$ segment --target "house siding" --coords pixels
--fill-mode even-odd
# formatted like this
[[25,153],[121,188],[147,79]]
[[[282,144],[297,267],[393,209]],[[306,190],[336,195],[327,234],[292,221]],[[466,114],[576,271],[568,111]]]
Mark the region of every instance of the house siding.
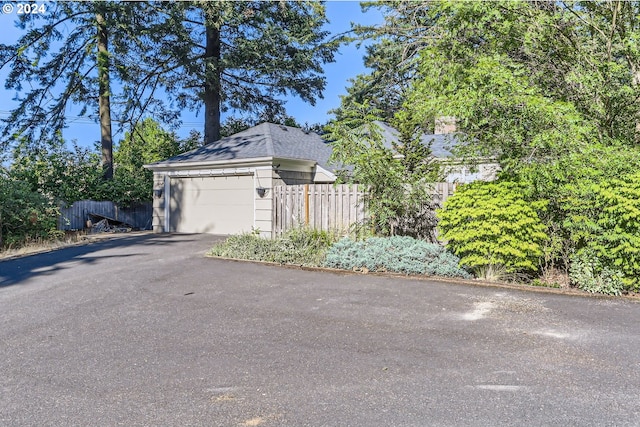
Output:
[[271,213],[273,197],[273,177],[274,173],[272,167],[265,167],[263,168],[256,168],[255,173],[255,188],[262,187],[266,189],[266,194],[261,198],[255,191],[254,198],[254,230],[258,230],[261,236],[271,238],[272,222]]
[[165,175],[161,174],[155,173],[153,183],[153,203],[152,224],[152,228],[155,233],[160,233],[165,231],[165,197],[164,193],[165,189]]

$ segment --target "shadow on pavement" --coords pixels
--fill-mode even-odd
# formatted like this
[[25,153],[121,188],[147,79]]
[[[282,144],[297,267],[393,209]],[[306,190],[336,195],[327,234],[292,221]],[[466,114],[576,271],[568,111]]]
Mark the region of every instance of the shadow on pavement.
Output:
[[108,238],[82,245],[63,248],[44,253],[29,255],[4,261],[0,260],[0,288],[18,284],[38,275],[48,275],[61,270],[73,267],[64,263],[77,262],[84,264],[95,264],[99,259],[114,258],[125,258],[140,255],[140,253],[130,253],[114,255],[90,256],[86,255],[96,252],[116,248],[124,248],[135,245],[150,246],[167,246],[173,244],[195,240],[188,235],[174,236],[159,234],[147,234],[125,237]]

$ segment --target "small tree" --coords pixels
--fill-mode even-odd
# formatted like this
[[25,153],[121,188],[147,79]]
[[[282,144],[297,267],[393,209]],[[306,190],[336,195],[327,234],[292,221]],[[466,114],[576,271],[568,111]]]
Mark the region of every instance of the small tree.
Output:
[[163,160],[200,146],[201,142],[201,137],[197,132],[193,132],[187,139],[181,140],[175,133],[164,130],[159,123],[149,117],[131,127],[116,148],[114,155],[115,165],[115,181],[119,186],[121,194],[116,196],[121,202],[128,203],[152,200],[153,175],[152,171],[144,169],[143,165]]
[[435,232],[436,221],[431,191],[433,183],[437,181],[440,174],[440,166],[432,160],[430,147],[422,144],[418,127],[412,126],[410,120],[399,117],[396,123],[400,129],[399,140],[392,144],[392,149],[385,145],[382,130],[375,122],[377,118],[368,105],[362,104],[357,109],[345,111],[345,115],[341,120],[329,124],[327,138],[333,141],[332,162],[345,167],[341,181],[363,184],[367,187],[366,201],[372,228],[376,234],[387,235],[407,235],[435,242]]

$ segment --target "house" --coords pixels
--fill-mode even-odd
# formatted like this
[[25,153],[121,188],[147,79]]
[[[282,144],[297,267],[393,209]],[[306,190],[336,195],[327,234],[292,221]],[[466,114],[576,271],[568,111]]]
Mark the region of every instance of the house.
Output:
[[[270,237],[273,229],[273,187],[279,185],[289,185],[323,183],[332,183],[336,181],[335,169],[327,164],[332,151],[331,146],[317,134],[297,128],[269,123],[262,124],[222,139],[217,142],[150,165],[144,166],[154,172],[153,230],[157,232],[170,232],[232,234],[255,231],[266,237]],[[445,163],[448,182],[468,182],[479,179],[493,179],[497,166],[480,164],[475,171],[456,160],[449,149],[457,143],[454,133],[436,133],[422,137],[425,144],[430,143],[433,155]],[[398,140],[398,131],[383,123],[377,123],[382,130],[386,145],[391,148],[393,142]]]
[[272,228],[272,186],[285,184],[290,185],[313,183],[332,183],[337,179],[327,163],[331,152],[331,146],[318,135],[301,129],[268,123],[263,123],[259,125],[199,148],[168,159],[144,166],[154,172],[153,230],[157,232],[170,232],[232,234],[259,230],[262,235],[270,237]]
[[[492,159],[479,159],[475,165],[471,165],[454,156],[451,149],[460,143],[456,135],[455,119],[448,117],[444,117],[436,121],[436,125],[434,130],[434,134],[423,134],[421,138],[422,144],[429,145],[433,156],[437,160],[442,163],[443,169],[444,181],[451,183],[468,183],[479,180],[484,181],[490,181],[495,179],[500,166]],[[375,124],[380,128],[384,143],[386,148],[393,149],[393,144],[399,142],[399,132],[395,129],[387,124],[376,120]]]

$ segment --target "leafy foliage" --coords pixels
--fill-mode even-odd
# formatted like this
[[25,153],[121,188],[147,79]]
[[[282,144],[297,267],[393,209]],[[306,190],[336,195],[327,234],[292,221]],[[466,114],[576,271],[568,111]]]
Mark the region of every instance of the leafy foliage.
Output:
[[[521,229],[496,226],[502,232],[490,234],[490,239],[502,234],[513,240],[537,247],[520,253],[511,255],[528,261],[516,267],[517,261],[508,270],[534,270],[539,263],[544,273],[567,270],[574,255],[588,248],[603,268],[621,272],[626,287],[638,287],[637,229],[635,223],[636,195],[631,177],[640,161],[640,115],[637,101],[640,97],[640,52],[636,42],[640,34],[640,3],[619,1],[603,2],[578,1],[566,2],[465,2],[444,0],[436,2],[407,2],[385,1],[365,4],[382,10],[384,23],[370,27],[353,26],[361,40],[373,41],[364,60],[371,64],[371,72],[354,79],[336,114],[338,123],[347,123],[356,113],[394,119],[429,132],[438,116],[455,116],[461,144],[452,151],[469,163],[488,158],[500,162],[502,180],[518,182],[518,205],[485,207],[490,221],[518,222],[520,217],[542,224],[549,238],[529,241],[529,233],[537,233],[537,226],[525,225]],[[501,213],[527,204],[532,208],[508,218]],[[460,215],[458,227],[462,229],[469,216]],[[478,247],[484,258],[496,251]],[[478,229],[487,234],[490,230],[478,220]],[[486,270],[493,272],[497,266],[488,263]],[[474,230],[468,227],[469,242]]]
[[543,254],[542,246],[547,238],[545,228],[537,214],[536,209],[543,209],[545,203],[541,202],[528,203],[523,197],[521,191],[516,184],[505,181],[487,183],[479,182],[461,186],[444,204],[444,208],[438,211],[440,221],[438,225],[443,240],[447,241],[447,247],[462,259],[460,264],[475,268],[489,266],[503,266],[507,272],[536,271],[538,264],[538,260]]
[[49,200],[57,203],[62,202],[73,203],[74,201],[93,198],[94,194],[101,192],[103,187],[107,188],[107,183],[102,180],[102,171],[100,165],[100,158],[95,151],[75,144],[70,150],[63,141],[59,139],[38,147],[28,144],[20,144],[13,151],[13,160],[9,169],[11,178],[28,184],[29,191],[41,194]]
[[601,210],[598,220],[598,224],[603,231],[596,240],[597,244],[592,246],[605,264],[622,272],[624,276],[623,280],[625,284],[637,290],[640,288],[640,173],[636,173],[618,179],[614,179],[597,188],[597,193]]
[[530,201],[545,200],[547,204],[545,210],[538,210],[538,214],[546,226],[549,237],[544,246],[545,255],[542,264],[543,270],[553,271],[556,267],[565,270],[569,265],[571,256],[601,232],[596,225],[599,210],[596,204],[594,187],[618,178],[635,172],[640,161],[640,149],[613,145],[591,144],[579,151],[566,153],[553,161],[521,165],[516,178],[521,185],[525,199]]
[[619,271],[613,270],[607,267],[603,267],[599,261],[597,256],[591,250],[584,250],[573,256],[569,271],[569,275],[572,283],[582,290],[593,293],[600,293],[610,295],[620,295],[625,287],[623,281],[623,274]]
[[431,193],[432,183],[437,182],[440,175],[440,165],[431,158],[430,147],[422,145],[420,132],[408,122],[398,122],[400,129],[399,141],[393,143],[392,147],[385,146],[382,130],[376,121],[376,116],[369,112],[367,106],[362,106],[361,110],[351,112],[341,121],[333,122],[326,127],[328,133],[324,136],[333,142],[332,162],[341,165],[349,165],[352,169],[345,168],[345,173],[341,176],[341,181],[354,182],[367,186],[366,202],[370,217],[371,226],[375,233],[385,235],[408,235],[434,241],[436,220],[433,214],[434,203]]
[[566,224],[571,233],[577,252],[588,250],[590,255],[606,268],[621,273],[623,282],[626,286],[636,290],[640,288],[640,219],[640,173],[624,175],[619,178],[611,178],[582,188],[582,203],[590,206],[579,209],[573,209],[568,216]]
[[436,117],[443,114],[456,117],[461,133],[457,136],[465,142],[456,148],[459,155],[480,158],[496,158],[500,163],[503,173],[516,174],[523,165],[553,161],[573,150],[577,151],[589,142],[593,130],[589,123],[579,115],[572,104],[545,96],[541,89],[532,84],[528,70],[504,55],[481,56],[464,65],[448,60],[445,53],[440,51],[424,51],[421,78],[416,84],[413,92],[408,96],[407,104],[413,113],[425,123],[434,123]]
[[579,149],[575,144],[596,141],[606,144],[615,140],[631,144],[636,142],[638,117],[636,100],[640,91],[640,51],[633,47],[640,32],[637,2],[539,2],[515,1],[506,3],[442,1],[431,3],[427,9],[428,16],[432,17],[431,38],[420,54],[419,74],[404,106],[424,115],[426,123],[433,123],[428,118],[440,114],[456,116],[474,151],[485,149],[506,159],[533,160],[539,161],[558,154],[562,141],[568,148]]
[[72,203],[79,200],[110,200],[121,206],[126,206],[138,202],[150,201],[152,197],[152,172],[144,169],[143,165],[168,158],[201,145],[201,139],[197,133],[183,140],[179,139],[175,134],[162,129],[158,123],[151,119],[146,119],[127,132],[115,151],[115,175],[112,181],[103,181],[102,174],[101,161],[96,149],[83,148],[75,142],[70,149],[63,140],[59,139],[40,146],[25,143],[17,145],[12,154],[12,160],[9,170],[11,178],[28,183],[32,192],[37,192],[57,203]]
[[57,220],[59,213],[58,208],[42,195],[31,191],[28,183],[8,178],[4,172],[0,171],[0,248],[18,245],[29,240],[46,239],[58,236],[57,225]]
[[262,238],[256,233],[248,233],[231,236],[224,242],[214,246],[209,253],[210,255],[240,259],[253,260],[310,266],[317,266],[321,265],[327,250],[334,241],[333,237],[327,232],[317,230],[301,228],[288,231],[282,237],[271,240]]
[[202,144],[199,135],[192,134],[190,138],[181,141],[175,133],[164,130],[159,123],[150,118],[146,119],[132,127],[125,135],[123,140],[117,146],[114,154],[115,172],[115,179],[124,191],[120,199],[126,199],[129,203],[137,201],[148,201],[152,199],[153,171],[144,169],[143,165],[163,160],[198,147]]
[[421,274],[451,277],[460,277],[467,278],[471,277],[469,273],[458,266],[459,258],[446,251],[441,245],[429,243],[406,236],[374,237],[361,241],[355,241],[345,238],[339,241],[331,247],[326,256],[325,266],[350,270],[389,271],[410,274]]

